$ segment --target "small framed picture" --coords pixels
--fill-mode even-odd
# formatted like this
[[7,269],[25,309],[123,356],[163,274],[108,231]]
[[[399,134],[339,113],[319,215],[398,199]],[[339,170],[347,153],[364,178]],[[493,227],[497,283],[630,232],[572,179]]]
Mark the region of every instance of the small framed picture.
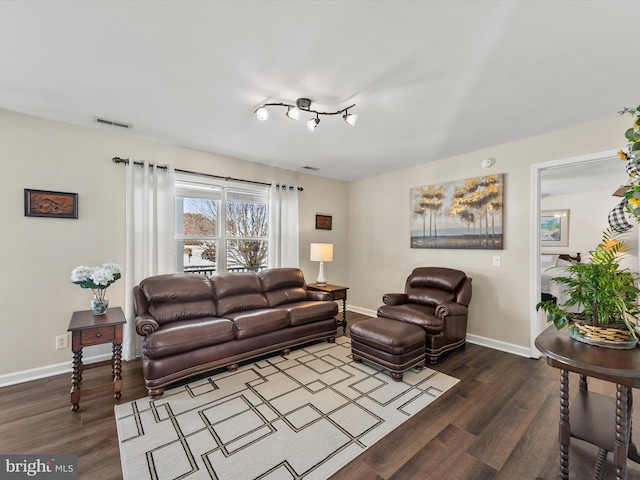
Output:
[[24,216],[36,217],[69,218],[78,219],[78,193],[70,193],[28,189],[24,189]]
[[560,209],[556,210],[551,210],[541,211],[540,238],[541,242],[541,246],[548,246],[567,247],[569,244],[569,209]]
[[315,228],[317,229],[328,230],[332,230],[332,216],[328,215],[327,215],[316,214],[316,224]]

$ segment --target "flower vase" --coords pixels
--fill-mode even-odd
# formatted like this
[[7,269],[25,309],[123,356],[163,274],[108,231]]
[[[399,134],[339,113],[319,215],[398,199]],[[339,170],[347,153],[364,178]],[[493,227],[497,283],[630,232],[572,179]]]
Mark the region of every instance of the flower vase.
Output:
[[104,315],[108,307],[108,299],[104,298],[105,297],[99,298],[98,296],[94,296],[93,300],[91,302],[91,310],[94,315]]

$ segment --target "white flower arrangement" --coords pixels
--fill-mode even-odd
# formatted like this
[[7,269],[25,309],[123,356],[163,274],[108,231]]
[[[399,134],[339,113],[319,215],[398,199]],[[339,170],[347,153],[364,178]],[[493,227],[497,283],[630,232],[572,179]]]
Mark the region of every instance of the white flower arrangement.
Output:
[[105,300],[105,292],[107,288],[118,279],[121,278],[121,268],[118,264],[112,263],[106,263],[102,265],[94,267],[83,266],[79,266],[73,269],[71,273],[71,282],[79,285],[83,288],[90,288],[98,300]]

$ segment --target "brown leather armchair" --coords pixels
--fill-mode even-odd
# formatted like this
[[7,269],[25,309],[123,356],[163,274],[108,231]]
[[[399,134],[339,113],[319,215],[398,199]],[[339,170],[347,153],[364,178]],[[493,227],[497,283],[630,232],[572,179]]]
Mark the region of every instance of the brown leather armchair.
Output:
[[384,306],[379,307],[376,316],[411,323],[422,327],[426,333],[426,359],[432,363],[436,363],[442,354],[453,349],[464,346],[465,342],[467,326],[468,307],[472,294],[472,279],[462,271],[438,267],[421,267],[413,270],[407,279],[405,286],[405,293],[390,293],[383,296]]

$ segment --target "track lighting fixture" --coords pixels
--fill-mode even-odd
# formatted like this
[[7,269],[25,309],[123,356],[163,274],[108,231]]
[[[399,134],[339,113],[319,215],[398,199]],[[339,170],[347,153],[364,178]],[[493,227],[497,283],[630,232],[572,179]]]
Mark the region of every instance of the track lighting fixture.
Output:
[[295,105],[284,103],[266,103],[259,107],[254,112],[259,120],[265,121],[270,117],[266,107],[275,106],[280,106],[287,107],[286,116],[291,119],[298,120],[300,117],[300,111],[304,112],[315,113],[315,118],[312,118],[306,122],[307,128],[314,132],[320,122],[319,115],[337,115],[342,114],[344,121],[351,126],[355,126],[357,118],[357,114],[351,114],[347,111],[355,106],[355,104],[349,106],[343,109],[333,112],[325,112],[316,110],[311,108],[311,100],[307,98],[298,98]]

